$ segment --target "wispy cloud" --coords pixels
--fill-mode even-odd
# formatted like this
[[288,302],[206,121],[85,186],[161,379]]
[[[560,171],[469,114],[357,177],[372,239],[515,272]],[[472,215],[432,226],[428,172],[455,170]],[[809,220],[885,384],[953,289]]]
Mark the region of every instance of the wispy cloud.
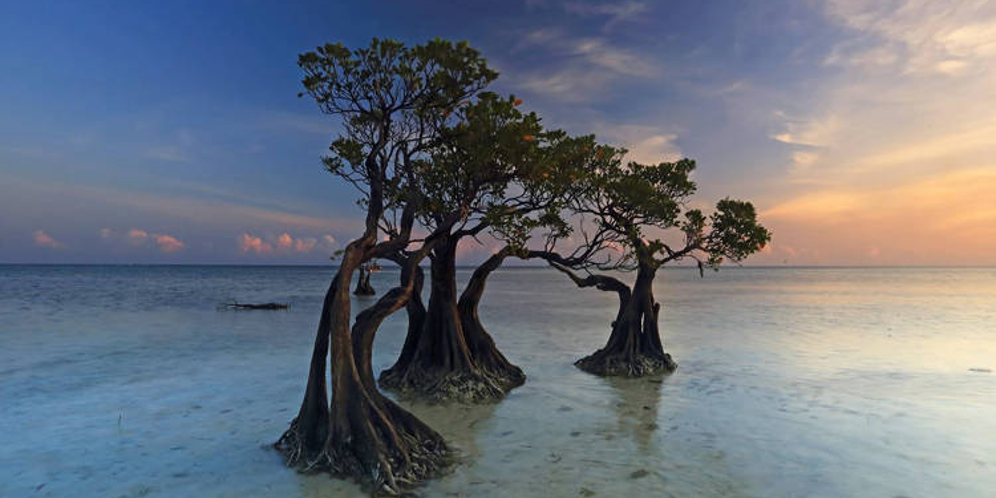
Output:
[[301,253],[305,253],[309,252],[314,249],[318,242],[318,240],[312,237],[307,237],[303,238],[300,238],[294,241],[294,248],[297,252]]
[[607,143],[624,147],[628,150],[627,159],[647,164],[654,164],[664,161],[673,161],[682,158],[682,151],[676,143],[678,135],[669,129],[655,126],[612,123],[601,121],[587,123],[600,140]]
[[44,198],[58,197],[63,199],[70,198],[88,202],[119,206],[168,217],[179,221],[194,222],[219,226],[225,226],[237,223],[247,226],[261,225],[334,232],[346,231],[361,224],[358,220],[342,216],[320,217],[297,213],[277,208],[259,207],[242,203],[242,198],[234,198],[230,201],[209,200],[187,195],[167,195],[124,190],[108,187],[100,187],[77,184],[40,183],[21,180],[23,187]]
[[126,238],[131,244],[136,245],[141,245],[145,243],[148,238],[148,234],[146,231],[134,228],[132,228],[126,233]]
[[580,37],[572,35],[560,28],[543,28],[528,32],[522,38],[515,52],[528,51],[543,54],[551,63],[517,74],[512,72],[512,78],[517,85],[537,93],[563,101],[574,102],[587,100],[614,82],[627,78],[650,79],[661,74],[661,68],[658,60],[615,45],[609,39],[602,37]]
[[154,146],[147,149],[145,153],[146,157],[157,160],[171,162],[188,162],[190,159],[178,146]]
[[[804,100],[787,100],[766,118],[773,121],[769,136],[782,145],[784,153],[784,178],[761,203],[761,217],[775,232],[775,248],[758,260],[793,259],[793,263],[990,264],[995,262],[996,240],[996,199],[996,121],[991,112],[996,102],[996,9],[988,2],[907,0],[872,2],[853,0],[826,0],[825,19],[845,32],[816,68],[825,73]],[[756,98],[758,91],[749,88],[743,99]]]
[[823,117],[804,119],[797,119],[789,117],[784,112],[776,111],[776,118],[782,121],[783,130],[771,135],[771,138],[780,142],[792,145],[799,145],[813,147],[822,147],[832,142],[839,127],[839,122],[836,116],[831,115]]
[[839,67],[839,73],[815,96],[820,108],[794,115],[776,111],[776,118],[783,124],[769,136],[789,146],[787,170],[791,183],[832,186],[873,183],[896,184],[916,182],[943,169],[950,171],[983,167],[996,169],[996,122],[990,111],[996,104],[996,39],[986,37],[990,30],[996,34],[996,11],[977,2],[931,2],[920,0],[872,3],[849,0],[829,0],[826,5],[830,20],[844,25],[851,35],[834,47],[826,62]]
[[986,2],[964,1],[903,0],[892,2],[870,2],[859,0],[829,0],[826,5],[829,14],[864,38],[851,39],[838,45],[831,57],[830,62],[857,65],[877,64],[882,65],[901,64],[903,71],[909,73],[951,73],[957,69],[980,68],[989,65],[996,54],[996,11]]
[[609,31],[618,25],[625,22],[637,20],[649,10],[646,3],[631,1],[626,2],[606,3],[568,2],[564,3],[564,8],[567,12],[584,16],[603,16],[609,18],[603,27],[603,31]]
[[41,230],[37,230],[33,232],[32,237],[34,244],[39,247],[54,249],[61,249],[65,247],[63,243],[55,239]]
[[319,135],[330,135],[336,132],[336,128],[335,123],[325,116],[317,114],[303,114],[280,111],[265,111],[260,114],[260,118],[257,124],[260,129],[280,129]]

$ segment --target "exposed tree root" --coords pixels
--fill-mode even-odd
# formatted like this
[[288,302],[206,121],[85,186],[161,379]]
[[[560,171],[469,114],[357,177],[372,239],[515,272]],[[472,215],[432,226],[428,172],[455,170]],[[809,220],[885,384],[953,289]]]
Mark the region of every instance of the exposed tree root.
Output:
[[500,401],[509,390],[524,384],[525,376],[519,368],[499,372],[480,369],[453,371],[430,371],[411,365],[401,374],[395,369],[384,370],[380,375],[379,382],[382,387],[396,391],[400,396],[415,397],[431,402],[490,403]]
[[392,426],[379,426],[371,421],[351,430],[348,437],[330,436],[321,451],[311,452],[305,446],[295,420],[274,446],[284,457],[287,465],[305,473],[326,472],[338,478],[353,480],[370,491],[373,496],[403,496],[409,494],[424,480],[442,475],[453,465],[453,454],[441,436],[430,429],[402,409],[393,405],[383,407],[385,412],[400,415],[401,419],[395,421]]
[[600,351],[576,361],[575,365],[582,370],[595,375],[604,376],[639,377],[651,375],[673,373],[677,368],[677,364],[668,353],[639,353],[635,355],[615,354],[606,354]]

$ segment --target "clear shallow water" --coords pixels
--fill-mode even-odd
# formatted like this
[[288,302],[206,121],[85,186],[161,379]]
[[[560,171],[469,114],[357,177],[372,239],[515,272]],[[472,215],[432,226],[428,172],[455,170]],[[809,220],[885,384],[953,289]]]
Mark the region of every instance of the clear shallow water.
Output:
[[[695,270],[665,270],[657,281],[666,346],[681,366],[671,377],[639,380],[603,379],[578,371],[571,362],[603,345],[616,304],[612,293],[577,289],[555,272],[544,269],[503,269],[493,276],[481,308],[482,317],[504,353],[527,372],[528,382],[499,404],[481,407],[405,405],[442,433],[464,453],[461,466],[420,490],[425,496],[476,496],[983,497],[996,490],[996,372],[996,356],[996,269],[732,269],[699,279]],[[332,274],[331,268],[271,267],[0,267],[0,496],[326,497],[365,496],[356,486],[322,476],[303,476],[283,467],[278,454],[266,448],[286,427],[300,403],[322,295]],[[377,371],[393,362],[403,342],[405,318],[401,311],[383,325],[375,348]],[[223,311],[215,305],[228,300],[292,302],[290,311]],[[377,290],[385,291],[398,275],[389,270],[373,277]]]

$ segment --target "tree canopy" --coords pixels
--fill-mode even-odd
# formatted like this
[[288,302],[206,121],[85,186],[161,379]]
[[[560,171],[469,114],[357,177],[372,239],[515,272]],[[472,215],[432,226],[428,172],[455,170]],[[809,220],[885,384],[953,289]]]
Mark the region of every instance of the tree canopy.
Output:
[[[752,203],[726,198],[718,202],[713,213],[707,216],[699,209],[687,208],[698,187],[692,177],[697,162],[688,158],[651,164],[624,161],[625,149],[599,145],[595,154],[598,159],[577,181],[566,207],[573,224],[561,232],[547,235],[547,249],[570,237],[575,250],[559,263],[574,267],[631,270],[642,264],[658,267],[668,263],[688,259],[696,261],[701,269],[705,267],[716,269],[725,261],[739,262],[764,247],[770,239],[770,232],[758,223]],[[669,231],[678,233],[682,240],[676,245],[668,240]]]

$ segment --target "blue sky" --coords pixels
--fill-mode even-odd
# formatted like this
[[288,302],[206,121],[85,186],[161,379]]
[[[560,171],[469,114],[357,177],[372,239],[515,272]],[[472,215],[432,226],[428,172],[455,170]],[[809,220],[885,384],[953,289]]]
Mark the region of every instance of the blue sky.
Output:
[[[906,0],[592,2],[534,0],[523,2],[7,2],[0,9],[0,247],[0,262],[323,263],[338,244],[356,234],[359,218],[352,191],[322,170],[319,159],[337,128],[306,99],[300,99],[297,54],[330,40],[358,47],[377,35],[416,44],[434,36],[472,42],[502,74],[494,88],[517,95],[549,125],[577,133],[596,133],[602,140],[629,147],[634,159],[649,161],[687,156],[699,161],[700,202],[705,206],[726,195],[754,200],[775,236],[773,246],[750,262],[763,264],[996,264],[996,138],[993,116],[996,46],[996,9],[979,2]],[[467,247],[464,262],[478,260],[490,249]]]

